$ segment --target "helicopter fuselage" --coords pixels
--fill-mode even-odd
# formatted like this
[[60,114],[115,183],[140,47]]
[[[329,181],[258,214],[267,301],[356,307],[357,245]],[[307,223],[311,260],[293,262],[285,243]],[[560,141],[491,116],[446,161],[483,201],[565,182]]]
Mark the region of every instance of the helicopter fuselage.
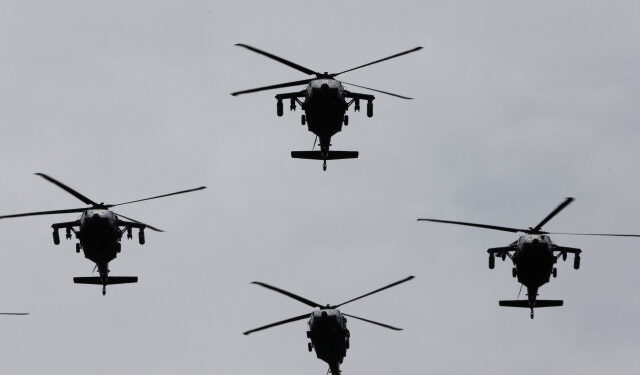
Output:
[[344,88],[340,82],[334,79],[318,79],[310,82],[306,89],[306,98],[303,107],[308,125],[308,130],[319,137],[321,147],[329,143],[332,136],[341,131],[344,123],[344,117],[348,107],[344,95]]
[[120,241],[123,233],[118,224],[118,218],[112,211],[105,209],[92,209],[83,212],[79,220],[79,229],[76,234],[86,258],[99,265],[106,265],[116,257],[121,247]]
[[554,245],[548,235],[527,234],[520,237],[516,243],[517,249],[513,256],[513,262],[515,266],[518,281],[529,288],[537,288],[549,282],[553,269],[554,265],[557,261],[554,251]]
[[[304,90],[293,92],[277,94],[277,116],[283,116],[283,100],[290,99],[290,109],[295,110],[298,103],[306,113],[301,118],[302,125],[308,125],[308,130],[314,133],[319,140],[320,151],[293,151],[290,157],[300,159],[323,160],[323,170],[327,169],[326,160],[353,159],[358,157],[358,151],[330,151],[332,136],[341,131],[342,125],[348,125],[348,118],[346,111],[350,105],[354,103],[355,111],[360,111],[360,100],[367,100],[367,117],[373,117],[373,101],[375,97],[371,95],[351,92],[344,89],[342,83],[334,78],[340,75],[417,51],[423,47],[417,47],[349,69],[334,73],[318,72],[273,54],[248,45],[243,43],[238,43],[237,46],[242,47],[276,61],[305,74],[316,76],[314,78],[276,84],[231,93],[232,96],[301,85],[307,85]],[[349,85],[404,99],[412,99],[408,97],[380,90],[345,82]]]
[[494,269],[496,257],[500,257],[504,261],[508,256],[515,266],[512,270],[512,276],[517,278],[521,285],[527,287],[527,301],[520,300],[519,295],[517,300],[500,300],[498,305],[508,307],[527,308],[531,309],[530,318],[534,318],[534,308],[563,306],[564,300],[537,300],[538,289],[543,285],[549,282],[551,276],[557,277],[557,269],[555,265],[560,257],[565,262],[569,254],[573,254],[573,268],[579,270],[582,249],[556,245],[551,240],[548,234],[556,234],[590,236],[619,237],[640,237],[639,234],[600,233],[552,232],[543,231],[542,227],[546,224],[571,203],[575,198],[568,197],[535,226],[527,229],[470,222],[425,218],[419,218],[418,221],[424,221],[467,226],[513,233],[523,233],[516,241],[507,246],[488,249],[489,257],[489,268]]
[[278,106],[277,116],[283,116],[283,100],[290,99],[290,110],[295,110],[296,104],[300,104],[305,113],[301,124],[308,126],[308,130],[318,136],[321,151],[326,155],[331,145],[331,138],[337,133],[341,131],[343,125],[348,125],[348,119],[346,112],[351,104],[355,104],[355,111],[360,111],[360,100],[367,100],[367,116],[372,118],[373,112],[372,101],[376,98],[372,95],[355,93],[346,90],[340,81],[327,76],[311,80],[302,91],[290,93],[277,94]]
[[95,263],[100,277],[74,277],[74,283],[85,284],[99,284],[103,286],[102,293],[106,295],[106,285],[113,284],[133,283],[137,281],[137,277],[129,276],[109,276],[109,263],[116,258],[121,249],[121,242],[122,236],[126,231],[128,239],[132,239],[132,229],[136,227],[139,231],[139,243],[144,245],[144,230],[147,224],[120,219],[116,213],[101,205],[83,211],[79,219],[75,221],[53,224],[53,240],[56,245],[60,243],[58,229],[65,229],[67,239],[72,239],[72,231],[78,240],[75,248],[78,253],[82,250],[86,258]]
[[415,276],[410,276],[370,292],[336,305],[323,305],[274,286],[261,282],[255,281],[251,283],[285,295],[315,309],[311,314],[304,314],[243,332],[246,335],[285,324],[307,319],[309,328],[306,335],[310,340],[308,347],[309,352],[315,349],[317,357],[328,364],[330,372],[334,375],[340,375],[340,365],[345,357],[349,345],[350,333],[347,327],[347,316],[359,320],[372,324],[397,331],[402,329],[357,316],[342,313],[337,309],[339,307],[411,280]]
[[106,294],[106,285],[117,283],[128,283],[137,281],[137,277],[109,277],[109,263],[116,258],[121,249],[122,234],[127,233],[127,238],[132,239],[132,229],[136,227],[139,231],[139,244],[145,244],[144,231],[146,224],[120,219],[117,214],[107,208],[99,206],[83,211],[79,219],[71,222],[56,223],[52,225],[54,230],[53,235],[54,244],[58,245],[60,241],[58,230],[63,228],[66,232],[66,239],[72,239],[72,232],[77,237],[76,252],[83,251],[85,257],[96,264],[99,275],[97,279],[81,277],[74,278],[74,283],[103,284],[103,294]]
[[145,243],[144,229],[149,228],[154,231],[163,232],[161,230],[138,221],[121,215],[126,220],[122,220],[116,213],[110,210],[112,207],[176,195],[205,189],[205,186],[130,201],[116,204],[97,203],[77,191],[57,180],[43,173],[35,173],[39,176],[69,193],[92,208],[78,208],[58,210],[40,211],[0,216],[0,219],[44,215],[51,215],[75,213],[82,213],[77,220],[55,223],[51,225],[53,231],[52,235],[55,246],[60,244],[60,229],[64,229],[66,239],[71,240],[74,234],[78,241],[76,245],[76,253],[83,251],[86,258],[95,263],[99,273],[100,277],[74,277],[74,283],[81,284],[102,284],[103,288],[102,293],[106,295],[106,285],[132,283],[137,282],[137,277],[129,276],[123,276],[109,277],[108,263],[114,259],[120,251],[122,234],[126,231],[128,240],[132,238],[133,227],[139,230],[138,237],[140,245]]
[[346,351],[349,347],[349,341],[350,333],[346,326],[346,317],[340,313],[338,309],[323,309],[313,312],[308,323],[309,329],[307,336],[311,341],[310,349],[314,347],[317,357],[325,362],[329,365],[331,373],[335,375],[339,375],[340,372],[339,367],[346,355]]
[[489,263],[490,268],[494,268],[495,256],[499,256],[504,260],[508,255],[514,264],[513,275],[521,284],[527,288],[527,304],[522,306],[521,301],[500,301],[500,306],[529,307],[531,310],[532,319],[534,307],[557,306],[562,306],[562,301],[537,300],[538,290],[541,286],[549,282],[552,275],[556,278],[557,272],[555,265],[560,256],[566,261],[568,253],[574,253],[574,268],[579,269],[581,249],[558,246],[553,243],[548,235],[544,233],[528,233],[519,237],[519,239],[507,247],[489,249],[490,256]]

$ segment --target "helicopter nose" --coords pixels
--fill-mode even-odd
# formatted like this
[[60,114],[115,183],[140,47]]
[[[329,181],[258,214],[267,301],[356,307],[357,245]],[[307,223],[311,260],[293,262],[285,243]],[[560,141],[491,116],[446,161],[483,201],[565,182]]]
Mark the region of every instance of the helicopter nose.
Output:
[[540,248],[540,241],[537,239],[531,239],[531,240],[524,243],[523,246],[523,247],[529,251],[535,251]]

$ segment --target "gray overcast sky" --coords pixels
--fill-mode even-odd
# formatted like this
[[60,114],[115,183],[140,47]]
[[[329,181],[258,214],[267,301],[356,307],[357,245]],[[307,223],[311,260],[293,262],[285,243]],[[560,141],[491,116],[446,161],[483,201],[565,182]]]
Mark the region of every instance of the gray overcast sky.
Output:
[[[305,321],[244,337],[241,331],[309,311],[304,305],[248,283],[255,280],[271,283],[320,302],[335,303],[412,274],[414,281],[345,307],[344,311],[406,328],[398,333],[350,320],[351,348],[343,366],[344,375],[433,374],[567,374],[638,373],[640,366],[639,244],[638,240],[555,237],[557,243],[584,249],[582,269],[574,272],[569,262],[559,265],[559,277],[541,289],[541,298],[565,299],[565,307],[539,310],[532,322],[526,310],[498,308],[497,300],[516,298],[518,286],[505,262],[488,271],[486,248],[509,244],[515,237],[506,233],[414,222],[419,215],[518,226],[533,226],[569,195],[577,200],[546,226],[547,230],[640,232],[639,182],[640,6],[635,1],[501,2],[353,1],[306,2],[118,1],[3,1],[0,5],[1,211],[6,213],[82,206],[76,199],[31,174],[46,172],[98,201],[116,202],[207,184],[207,191],[124,207],[120,211],[168,231],[148,234],[145,247],[126,241],[119,258],[111,264],[112,275],[139,275],[139,285],[112,286],[104,298],[99,287],[74,285],[71,277],[90,275],[93,265],[75,252],[72,240],[53,246],[50,225],[74,216],[38,217],[0,222],[0,273],[2,310],[30,310],[30,317],[0,317],[0,369],[6,374],[325,374],[326,366],[306,350]],[[350,125],[332,141],[335,149],[360,151],[360,159],[331,162],[325,174],[319,162],[289,159],[289,151],[311,149],[314,136],[299,125],[299,111],[275,117],[275,91],[233,98],[230,91],[304,78],[303,74],[234,46],[236,42],[246,42],[320,71],[338,71],[422,44],[424,51],[344,75],[347,81],[416,97],[412,102],[376,94],[375,117],[351,113]]]

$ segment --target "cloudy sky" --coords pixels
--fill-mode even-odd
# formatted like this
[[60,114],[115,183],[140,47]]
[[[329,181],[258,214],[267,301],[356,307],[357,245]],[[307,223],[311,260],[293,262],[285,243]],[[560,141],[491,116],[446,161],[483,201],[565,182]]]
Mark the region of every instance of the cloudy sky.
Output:
[[[285,1],[63,1],[3,1],[0,5],[0,161],[2,176],[0,207],[2,213],[80,207],[82,203],[32,173],[47,172],[96,201],[117,202],[203,185],[209,190],[121,208],[122,213],[167,230],[166,234],[149,232],[144,246],[124,241],[122,254],[111,265],[112,275],[138,275],[139,284],[111,286],[105,298],[97,286],[73,285],[72,276],[90,276],[93,265],[75,252],[73,241],[52,245],[50,223],[74,219],[73,215],[6,220],[0,223],[0,297],[4,311],[30,311],[30,317],[0,317],[0,370],[13,374],[325,374],[326,365],[307,352],[304,321],[245,337],[243,330],[310,311],[306,306],[248,283],[255,280],[271,283],[322,303],[337,303],[409,275],[417,276],[414,281],[344,307],[344,311],[405,328],[399,333],[351,320],[351,347],[343,366],[344,375],[435,374],[538,374],[542,371],[567,374],[636,373],[640,370],[639,240],[554,237],[555,243],[583,249],[582,268],[575,272],[569,262],[559,265],[559,276],[540,290],[541,298],[566,300],[563,308],[541,309],[531,321],[526,310],[498,308],[498,299],[515,299],[519,289],[506,262],[488,270],[486,248],[510,244],[516,237],[507,233],[415,222],[420,216],[532,227],[569,195],[577,200],[546,226],[547,230],[640,232],[639,172],[640,5],[631,1],[545,1],[525,5],[506,2],[333,1],[317,3]],[[228,94],[235,90],[306,78],[303,74],[236,46],[238,42],[255,45],[318,71],[338,71],[420,45],[424,51],[344,75],[346,81],[416,97],[412,102],[376,94],[374,118],[352,112],[350,125],[332,140],[335,149],[360,151],[360,159],[332,162],[323,174],[320,161],[291,160],[289,151],[311,149],[314,137],[299,124],[300,111],[275,117],[275,91],[237,97]]]

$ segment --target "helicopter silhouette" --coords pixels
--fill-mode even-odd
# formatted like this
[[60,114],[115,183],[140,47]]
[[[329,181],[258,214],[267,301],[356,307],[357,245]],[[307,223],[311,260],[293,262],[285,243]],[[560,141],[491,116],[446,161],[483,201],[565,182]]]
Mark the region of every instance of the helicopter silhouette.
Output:
[[266,325],[244,332],[246,335],[269,328],[305,319],[309,319],[308,323],[309,329],[307,336],[310,340],[308,347],[309,352],[315,349],[317,357],[329,365],[329,371],[334,375],[340,375],[340,368],[349,346],[350,331],[346,327],[347,317],[352,318],[397,331],[402,330],[392,326],[345,313],[338,310],[339,307],[413,279],[414,275],[406,278],[347,301],[336,305],[322,305],[279,288],[260,282],[252,283],[285,295],[314,308],[320,308],[309,314],[305,314]]
[[360,100],[367,100],[367,117],[373,117],[373,95],[353,92],[345,89],[343,83],[349,85],[381,93],[403,99],[412,99],[412,98],[346,82],[335,79],[339,75],[420,50],[423,47],[418,47],[362,65],[336,73],[320,73],[280,57],[245,44],[235,44],[279,62],[308,75],[313,75],[317,77],[234,92],[233,96],[261,91],[295,86],[306,85],[304,90],[276,95],[277,103],[276,108],[278,117],[283,116],[283,100],[290,99],[290,110],[295,111],[296,103],[306,112],[301,117],[301,125],[308,125],[308,130],[316,135],[316,142],[319,138],[320,151],[291,151],[291,158],[323,160],[323,171],[327,168],[326,160],[331,160],[357,158],[359,154],[355,151],[330,151],[331,141],[332,136],[341,131],[343,125],[348,126],[349,118],[346,112],[353,103],[355,112],[360,111]]
[[640,234],[583,233],[552,232],[542,231],[543,226],[572,202],[575,198],[568,198],[548,215],[536,226],[525,229],[447,220],[421,218],[417,220],[469,226],[515,233],[523,233],[517,240],[505,247],[488,248],[489,258],[489,268],[494,269],[496,255],[504,261],[508,256],[513,262],[512,276],[517,278],[518,282],[527,288],[527,300],[505,300],[499,301],[499,306],[529,308],[531,320],[534,318],[534,308],[563,306],[563,300],[537,300],[538,289],[550,281],[551,276],[557,277],[557,270],[555,266],[559,257],[566,261],[569,253],[574,255],[573,268],[579,270],[581,249],[556,245],[551,241],[550,234],[565,235],[590,236],[625,237],[640,237]]
[[71,239],[73,233],[78,241],[76,245],[76,253],[83,251],[86,258],[94,262],[99,273],[99,277],[74,277],[74,284],[90,284],[103,285],[102,294],[106,295],[106,286],[113,284],[136,283],[139,279],[134,276],[109,276],[108,264],[121,252],[121,238],[125,232],[128,239],[132,239],[132,228],[138,229],[138,240],[141,245],[145,243],[144,229],[148,228],[154,231],[163,232],[163,230],[114,212],[111,208],[128,204],[201,190],[207,188],[203,186],[196,188],[115,204],[97,203],[64,184],[42,173],[35,173],[39,176],[59,187],[91,207],[24,213],[0,216],[0,219],[33,216],[73,213],[81,213],[80,218],[76,220],[52,224],[54,245],[60,245],[59,229],[65,228],[66,234],[66,239]]

